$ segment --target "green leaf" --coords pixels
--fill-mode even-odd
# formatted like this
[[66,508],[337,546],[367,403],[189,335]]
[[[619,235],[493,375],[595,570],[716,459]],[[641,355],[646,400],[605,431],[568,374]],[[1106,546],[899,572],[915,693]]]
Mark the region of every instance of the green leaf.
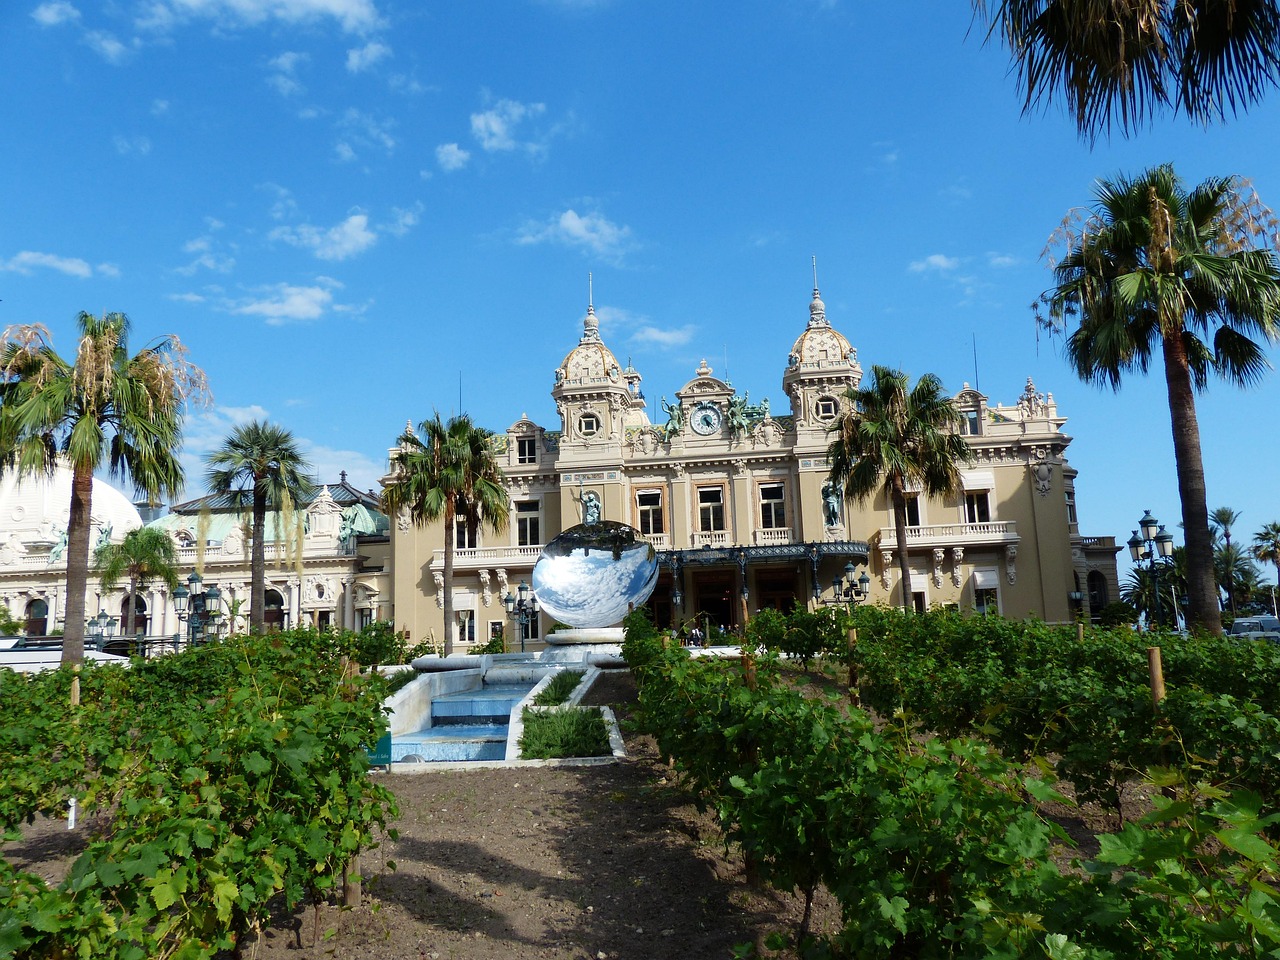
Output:
[[1080,960],[1086,956],[1086,951],[1080,946],[1071,942],[1064,934],[1050,934],[1045,939],[1045,952],[1049,960]]
[[1242,829],[1232,829],[1230,830],[1217,831],[1213,834],[1227,847],[1254,862],[1276,862],[1276,850],[1264,839],[1255,833]]

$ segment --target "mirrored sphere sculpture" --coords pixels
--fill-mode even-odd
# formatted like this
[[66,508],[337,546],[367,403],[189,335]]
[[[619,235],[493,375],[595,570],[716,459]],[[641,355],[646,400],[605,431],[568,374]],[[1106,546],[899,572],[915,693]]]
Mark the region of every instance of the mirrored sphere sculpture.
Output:
[[613,521],[602,520],[592,524],[580,524],[564,531],[545,546],[532,572],[533,588],[542,609],[553,618],[572,627],[584,628],[609,626],[620,623],[631,607],[643,604],[653,592],[658,576],[658,563],[654,548],[633,527]]

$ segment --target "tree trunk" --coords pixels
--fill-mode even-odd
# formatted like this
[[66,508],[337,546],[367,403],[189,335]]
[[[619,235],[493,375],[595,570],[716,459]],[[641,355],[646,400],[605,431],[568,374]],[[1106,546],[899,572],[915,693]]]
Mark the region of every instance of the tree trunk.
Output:
[[261,486],[261,481],[255,480],[253,496],[250,615],[249,634],[259,635],[264,632],[265,584],[265,542],[266,492]]
[[131,575],[125,628],[124,633],[126,637],[133,638],[135,634],[136,620],[136,613],[138,582],[136,576]]
[[900,478],[895,477],[891,482],[891,495],[897,544],[903,608],[908,614],[914,611],[911,577],[907,551],[907,525],[905,489]]
[[67,567],[66,581],[67,589],[63,620],[63,641],[61,664],[82,664],[84,657],[85,606],[89,557],[93,471],[91,466],[74,465],[73,469],[72,488],[68,522]]
[[447,658],[453,651],[453,622],[454,616],[452,596],[452,586],[456,532],[455,527],[455,506],[451,498],[447,498],[444,513],[445,541],[443,576],[444,654]]
[[1207,496],[1198,423],[1185,346],[1180,329],[1163,337],[1163,351],[1177,475],[1186,547],[1188,608],[1188,627],[1204,629],[1219,636],[1222,632],[1220,606],[1214,573],[1212,542],[1208,520]]

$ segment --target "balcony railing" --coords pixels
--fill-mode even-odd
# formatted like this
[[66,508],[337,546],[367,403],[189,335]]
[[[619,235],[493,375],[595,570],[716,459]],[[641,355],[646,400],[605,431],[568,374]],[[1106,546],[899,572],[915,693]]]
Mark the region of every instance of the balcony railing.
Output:
[[692,544],[694,548],[710,547],[712,548],[725,547],[730,544],[728,531],[699,531],[692,534]]
[[[508,545],[477,548],[459,548],[454,551],[454,568],[485,568],[522,565],[531,566],[536,562],[543,549],[542,545],[513,546]],[[444,560],[444,549],[438,549],[433,552],[433,556],[430,566],[434,569],[442,568]]]
[[790,544],[794,542],[792,529],[788,527],[780,527],[776,528],[763,528],[754,530],[754,543],[758,546],[786,544]]
[[[1016,543],[1019,539],[1014,521],[995,521],[983,523],[958,523],[911,526],[907,528],[908,548],[952,545],[956,546]],[[895,529],[891,527],[881,527],[879,533],[879,548],[887,550],[897,549],[897,541]]]
[[642,535],[643,538],[653,545],[656,550],[665,550],[669,548],[670,540],[669,534],[663,533],[651,534]]

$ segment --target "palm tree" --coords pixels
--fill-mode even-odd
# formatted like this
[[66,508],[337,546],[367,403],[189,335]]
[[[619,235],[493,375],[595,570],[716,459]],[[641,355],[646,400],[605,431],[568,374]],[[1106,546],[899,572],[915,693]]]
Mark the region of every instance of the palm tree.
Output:
[[287,502],[305,501],[314,493],[314,484],[309,476],[310,466],[303,456],[294,437],[287,429],[264,422],[253,421],[236,427],[219,448],[208,455],[207,487],[216,495],[226,496],[232,504],[243,507],[247,502],[252,507],[251,547],[250,633],[261,633],[264,625],[265,567],[265,519],[268,508],[279,509]]
[[1129,178],[1098,182],[1097,204],[1082,224],[1069,220],[1058,242],[1067,249],[1054,270],[1056,286],[1042,296],[1052,325],[1060,329],[1073,317],[1079,322],[1065,342],[1069,361],[1080,379],[1118,390],[1124,373],[1146,373],[1157,348],[1163,361],[1187,551],[1190,625],[1221,633],[1195,397],[1213,372],[1240,386],[1257,381],[1268,367],[1264,351],[1253,338],[1274,339],[1280,331],[1280,270],[1273,252],[1252,246],[1258,203],[1236,178],[1209,179],[1189,192],[1168,164]]
[[491,432],[476,426],[466,414],[450,418],[446,424],[438,413],[419,425],[420,436],[409,427],[397,440],[398,448],[391,454],[391,477],[383,489],[383,507],[390,516],[407,509],[411,522],[419,527],[442,519],[444,528],[443,603],[446,657],[453,652],[452,629],[453,620],[452,583],[457,521],[461,520],[472,537],[482,524],[497,533],[505,529],[509,515],[509,499],[505,478],[490,445]]
[[872,366],[870,387],[850,388],[844,394],[841,413],[830,429],[837,437],[829,444],[829,483],[843,485],[845,498],[865,501],[883,489],[893,509],[904,610],[912,610],[911,580],[907,554],[907,486],[918,483],[927,494],[946,497],[959,487],[959,467],[972,459],[968,445],[958,432],[962,419],[951,398],[945,396],[941,381],[934,374],[925,374],[910,391],[906,373],[881,366]]
[[[1228,507],[1215,508],[1209,515],[1211,533],[1220,533],[1225,541],[1226,550],[1230,555],[1232,550],[1231,529],[1240,520],[1240,513]],[[1224,584],[1228,597],[1229,608],[1234,618],[1236,612],[1235,578],[1230,576]],[[1215,557],[1215,567],[1221,566]],[[1232,564],[1227,564],[1226,569],[1232,569]]]
[[186,402],[205,396],[204,373],[187,361],[185,350],[175,336],[162,337],[130,357],[128,350],[129,321],[123,313],[109,313],[100,318],[82,312],[77,319],[80,335],[75,363],[68,362],[53,350],[47,329],[39,325],[9,327],[0,337],[0,469],[13,468],[23,474],[51,474],[61,459],[72,469],[72,490],[67,529],[67,598],[64,615],[63,664],[83,662],[86,593],[94,473],[105,465],[113,477],[128,479],[151,499],[181,492],[184,475],[177,457]]
[[972,0],[976,13],[990,23],[989,35],[998,35],[1011,50],[1025,93],[1024,110],[1062,96],[1074,111],[1080,134],[1094,138],[1117,118],[1122,132],[1133,132],[1152,115],[1167,109],[1205,123],[1232,115],[1256,102],[1280,78],[1280,5],[1271,0],[1039,0]]
[[120,543],[105,543],[95,551],[94,564],[99,573],[101,584],[104,590],[114,590],[123,577],[129,580],[129,602],[124,634],[128,637],[135,636],[137,592],[153,580],[160,579],[172,590],[179,585],[177,553],[173,541],[166,532],[150,527],[141,527],[129,531]]
[[1264,525],[1254,536],[1252,550],[1254,557],[1261,562],[1274,564],[1277,572],[1277,581],[1280,582],[1280,522],[1271,522]]

